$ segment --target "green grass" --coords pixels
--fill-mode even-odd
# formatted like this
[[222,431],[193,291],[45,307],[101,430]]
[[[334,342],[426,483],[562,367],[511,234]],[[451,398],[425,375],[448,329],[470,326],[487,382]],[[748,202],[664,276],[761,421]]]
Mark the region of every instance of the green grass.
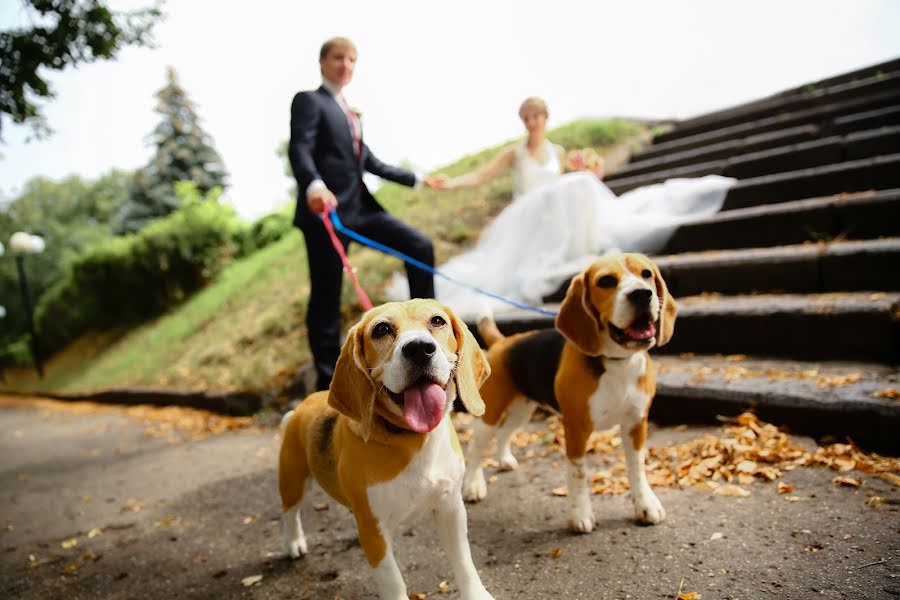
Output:
[[[236,389],[279,390],[309,357],[304,320],[309,290],[307,262],[302,237],[296,229],[277,243],[228,266],[213,283],[169,313],[127,332],[91,333],[54,357],[47,367],[47,376],[41,382],[28,372],[10,373],[6,387],[18,390],[76,392],[131,386],[188,389]],[[385,209],[433,238],[438,264],[472,245],[483,228],[511,199],[511,177],[508,173],[476,188],[450,191],[416,190],[388,183],[375,194]],[[599,151],[637,138],[641,127],[623,120],[581,120],[550,131],[549,138],[567,148],[596,147]],[[376,304],[384,300],[384,288],[392,272],[402,269],[400,261],[353,244],[349,258],[358,271],[362,285]],[[507,142],[455,161],[440,170],[453,177],[487,163]],[[352,286],[346,281],[343,292],[342,311],[345,323],[353,322],[361,313]]]

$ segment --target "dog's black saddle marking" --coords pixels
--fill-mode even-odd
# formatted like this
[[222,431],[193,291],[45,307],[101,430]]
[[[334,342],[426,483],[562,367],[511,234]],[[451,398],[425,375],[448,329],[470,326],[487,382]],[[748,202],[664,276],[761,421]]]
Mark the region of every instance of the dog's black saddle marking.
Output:
[[512,346],[507,354],[507,365],[517,389],[529,398],[558,412],[559,406],[554,390],[554,382],[565,341],[564,337],[556,329],[547,329],[538,331],[519,340]]
[[330,414],[319,420],[319,431],[318,446],[320,453],[325,453],[327,449],[331,446],[334,427],[337,419],[337,414]]

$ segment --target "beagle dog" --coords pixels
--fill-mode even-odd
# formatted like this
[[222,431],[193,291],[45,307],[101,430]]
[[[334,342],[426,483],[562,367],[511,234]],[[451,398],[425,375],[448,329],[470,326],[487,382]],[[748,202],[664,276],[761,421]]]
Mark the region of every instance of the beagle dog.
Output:
[[330,496],[353,511],[361,544],[383,600],[407,600],[406,587],[392,552],[393,535],[398,526],[428,511],[435,515],[437,532],[451,564],[463,599],[480,600],[491,599],[474,567],[467,538],[467,518],[461,491],[464,465],[462,449],[449,416],[455,399],[459,398],[470,413],[480,416],[485,408],[478,391],[491,369],[469,329],[447,308],[434,300],[419,300],[381,305],[367,312],[349,332],[338,359],[330,390],[312,394],[284,418],[284,433],[279,460],[279,485],[283,511],[283,528],[286,551],[294,559],[307,552],[307,544],[300,519],[300,504],[308,481],[313,477]]
[[502,469],[511,470],[518,466],[509,444],[513,432],[528,422],[537,403],[561,413],[565,436],[565,449],[568,462],[568,487],[571,504],[570,527],[578,532],[591,532],[596,525],[590,500],[585,458],[588,439],[592,432],[618,426],[631,438],[623,444],[636,520],[652,525],[664,520],[665,510],[647,482],[644,463],[648,413],[655,390],[655,376],[647,350],[667,343],[672,336],[677,308],[657,267],[646,257],[637,253],[602,257],[572,279],[556,320],[556,328],[503,337],[490,317],[480,320],[479,331],[487,344],[492,375],[480,390],[486,407],[481,420],[476,420],[467,458],[463,492],[466,501],[480,501],[487,493],[480,457],[497,431],[497,459]]

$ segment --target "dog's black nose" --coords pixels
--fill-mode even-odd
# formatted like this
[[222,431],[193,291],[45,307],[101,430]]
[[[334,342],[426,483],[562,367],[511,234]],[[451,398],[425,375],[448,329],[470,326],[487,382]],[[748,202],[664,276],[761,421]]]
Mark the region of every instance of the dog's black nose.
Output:
[[403,346],[402,353],[404,357],[413,363],[420,366],[424,366],[430,361],[436,350],[436,344],[432,341],[420,339],[416,339],[410,341]]
[[648,305],[652,296],[652,292],[650,289],[640,288],[632,291],[627,295],[629,301],[638,306],[644,306]]

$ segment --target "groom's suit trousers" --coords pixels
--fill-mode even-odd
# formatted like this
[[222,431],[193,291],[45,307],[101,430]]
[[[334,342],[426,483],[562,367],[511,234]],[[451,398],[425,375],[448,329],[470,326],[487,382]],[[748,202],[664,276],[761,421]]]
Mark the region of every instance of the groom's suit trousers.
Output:
[[[342,263],[332,244],[323,224],[317,219],[302,222],[301,227],[306,242],[311,286],[306,324],[317,377],[317,389],[328,389],[340,351],[340,306],[343,271]],[[434,265],[433,247],[431,241],[419,232],[383,211],[371,211],[343,223],[350,229],[429,265]],[[412,298],[434,298],[433,275],[418,268],[407,265],[407,275]],[[337,235],[346,248],[350,240],[344,234]]]

